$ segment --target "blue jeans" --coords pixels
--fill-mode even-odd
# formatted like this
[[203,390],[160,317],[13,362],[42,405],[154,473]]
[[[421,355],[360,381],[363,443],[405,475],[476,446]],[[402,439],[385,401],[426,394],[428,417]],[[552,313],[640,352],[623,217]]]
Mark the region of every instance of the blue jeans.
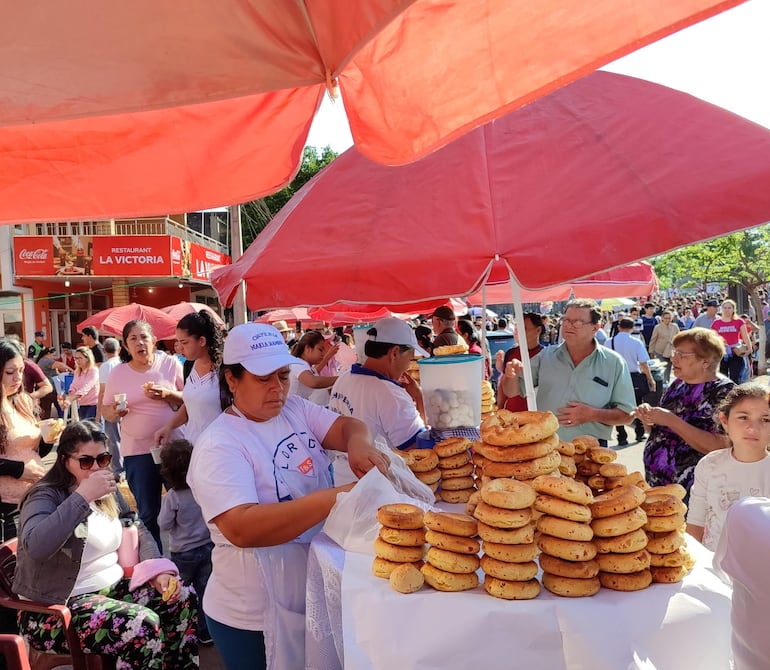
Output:
[[[200,603],[202,603],[206,585],[211,574],[212,570],[211,556],[214,545],[212,541],[201,546],[181,552],[171,552],[170,557],[179,569],[181,579],[195,588]],[[199,616],[199,638],[205,638],[203,633],[207,631],[206,620],[203,616]]]
[[264,634],[260,631],[241,630],[218,622],[206,616],[208,627],[220,655],[224,663],[226,670],[266,670],[266,654],[264,644]]
[[124,463],[127,483],[136,500],[139,518],[155,539],[159,549],[163,553],[159,527],[157,521],[161,506],[162,479],[159,470],[159,466],[155,464],[150,453],[145,455],[125,456]]
[[119,475],[125,470],[120,452],[120,423],[108,421],[104,419],[104,431],[108,439],[108,447],[109,451],[112,455],[111,469],[115,475]]
[[78,405],[78,416],[79,420],[95,420],[97,407],[96,405]]

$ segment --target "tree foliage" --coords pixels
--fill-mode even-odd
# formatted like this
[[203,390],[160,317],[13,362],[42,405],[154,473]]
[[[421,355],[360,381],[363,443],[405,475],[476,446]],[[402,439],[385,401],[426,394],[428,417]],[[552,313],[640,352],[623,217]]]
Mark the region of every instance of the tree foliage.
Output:
[[339,155],[328,146],[320,150],[314,147],[309,146],[304,149],[301,164],[297,175],[288,186],[275,193],[264,198],[245,203],[241,208],[241,223],[244,249],[248,247],[269,222],[300,188],[324,167],[333,161]]
[[[684,287],[688,281],[696,282],[701,290],[705,290],[707,284],[713,282],[742,286],[750,300],[761,324],[762,298],[760,291],[770,279],[770,223],[759,227],[682,248],[656,258],[652,262],[658,276],[673,279],[672,286]],[[764,352],[765,342],[764,328],[760,328],[760,352]],[[760,370],[765,371],[764,356],[759,356]]]

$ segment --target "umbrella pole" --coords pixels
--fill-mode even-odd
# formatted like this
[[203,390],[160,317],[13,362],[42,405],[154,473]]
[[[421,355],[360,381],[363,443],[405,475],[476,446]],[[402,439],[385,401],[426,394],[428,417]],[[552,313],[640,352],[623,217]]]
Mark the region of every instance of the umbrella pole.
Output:
[[[481,338],[482,354],[486,360],[487,355],[488,357],[489,350],[486,333],[487,304],[486,291],[486,284],[482,284],[482,319]],[[495,364],[493,360],[491,364]]]
[[518,344],[520,351],[521,358],[524,368],[524,376],[527,395],[527,403],[529,411],[537,411],[536,396],[532,377],[531,364],[526,339],[526,333],[524,325],[521,288],[511,272],[510,278],[514,307],[514,319],[516,324]]

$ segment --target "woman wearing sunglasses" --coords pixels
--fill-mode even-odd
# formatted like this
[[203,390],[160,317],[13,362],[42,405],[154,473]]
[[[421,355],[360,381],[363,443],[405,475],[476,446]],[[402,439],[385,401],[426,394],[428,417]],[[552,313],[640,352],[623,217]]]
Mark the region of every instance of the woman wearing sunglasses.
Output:
[[[82,649],[87,653],[114,655],[122,662],[117,667],[164,669],[198,668],[196,635],[197,599],[189,588],[178,580],[178,571],[171,561],[160,558],[153,537],[140,525],[139,540],[140,563],[133,567],[133,578],[127,579],[118,560],[122,531],[115,494],[116,482],[109,468],[111,457],[105,443],[106,437],[97,424],[88,421],[70,424],[61,435],[56,462],[51,469],[25,496],[21,504],[20,532],[14,590],[20,596],[53,604],[68,604]],[[23,612],[20,619],[20,630],[34,648],[65,653],[65,641],[57,618],[43,614]]]

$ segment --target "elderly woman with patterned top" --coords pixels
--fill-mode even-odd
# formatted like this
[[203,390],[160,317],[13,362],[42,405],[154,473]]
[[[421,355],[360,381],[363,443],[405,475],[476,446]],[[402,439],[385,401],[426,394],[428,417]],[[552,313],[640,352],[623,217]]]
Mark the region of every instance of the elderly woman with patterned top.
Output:
[[353,472],[359,476],[374,467],[387,472],[389,457],[374,447],[366,424],[350,417],[344,417],[289,392],[290,366],[295,362],[279,332],[270,325],[250,323],[233,327],[225,341],[222,366],[223,378],[233,402],[200,437],[193,450],[187,481],[207,523],[215,546],[212,557],[213,571],[205,591],[204,604],[209,630],[228,670],[304,668],[305,586],[309,543],[334,505],[337,494],[354,486],[334,487],[327,449],[347,452]]
[[[162,479],[151,453],[156,444],[155,434],[171,420],[180,403],[176,392],[183,389],[183,370],[178,358],[156,352],[156,340],[151,325],[144,321],[134,320],[126,323],[122,331],[124,346],[119,356],[123,362],[112,369],[105,385],[102,411],[106,420],[115,422],[121,417],[121,437],[120,450],[124,463],[127,481],[136,501],[140,518],[161,548],[161,539],[157,520],[161,505]],[[116,394],[125,394],[126,405],[119,404],[115,398]]]
[[[83,652],[117,656],[119,668],[191,670],[198,667],[196,628],[197,599],[192,591],[178,580],[178,570],[170,560],[161,558],[152,537],[139,525],[139,562],[133,565],[132,579],[126,578],[119,560],[119,551],[123,536],[114,477],[109,468],[111,456],[105,445],[106,436],[94,421],[71,423],[61,435],[56,462],[48,473],[28,491],[21,504],[20,534],[13,588],[20,596],[50,604],[67,604]],[[50,614],[23,612],[19,620],[21,632],[34,648],[66,653],[66,641],[58,618]]]
[[646,478],[651,486],[679,483],[689,492],[693,482],[695,467],[705,454],[730,446],[727,438],[716,425],[713,418],[719,406],[734,384],[731,380],[719,375],[717,371],[725,349],[724,341],[715,331],[704,328],[691,328],[674,336],[671,354],[673,371],[676,378],[664,394],[659,408],[644,404],[637,407],[635,415],[645,424],[651,427],[644,451]]

